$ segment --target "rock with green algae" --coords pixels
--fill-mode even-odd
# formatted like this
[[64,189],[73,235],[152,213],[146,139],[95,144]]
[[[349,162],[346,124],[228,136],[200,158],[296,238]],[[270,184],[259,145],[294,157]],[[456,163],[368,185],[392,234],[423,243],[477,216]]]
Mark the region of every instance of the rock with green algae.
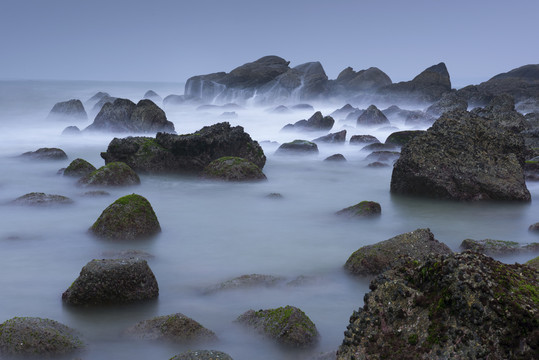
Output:
[[336,213],[338,215],[350,217],[368,217],[377,216],[381,214],[381,207],[379,203],[372,201],[362,201],[355,205],[346,208],[341,210]]
[[95,166],[94,166],[87,161],[81,158],[77,158],[70,163],[68,167],[64,170],[63,175],[65,176],[78,177],[82,177],[87,175],[91,173],[96,170]]
[[363,308],[353,312],[342,343],[337,354],[337,360],[392,359],[530,359],[537,359],[539,332],[539,295],[538,270],[524,265],[506,265],[484,255],[467,251],[463,253],[435,257],[424,262],[410,261],[380,275],[370,283],[371,292],[365,295]]
[[229,181],[255,181],[266,180],[267,178],[258,166],[248,160],[237,157],[221,157],[221,158],[214,160],[205,167],[202,173],[202,177],[209,179],[215,179]]
[[66,304],[73,305],[93,305],[124,304],[156,299],[159,293],[158,283],[152,271],[145,260],[139,259],[106,259],[98,260],[94,259],[85,265],[82,269],[79,276],[67,290],[62,295],[62,299]]
[[355,275],[374,275],[379,274],[388,269],[410,259],[423,261],[435,255],[445,255],[453,253],[449,247],[435,239],[430,229],[417,229],[417,230],[399,235],[384,241],[371,245],[364,246],[357,250],[349,257],[344,266],[346,270]]
[[301,154],[305,155],[310,154],[318,154],[318,147],[316,143],[305,140],[298,139],[291,142],[285,143],[279,146],[275,153],[280,155],[287,154]]
[[231,356],[223,352],[215,350],[191,350],[184,352],[173,357],[169,360],[234,360]]
[[79,179],[78,184],[82,186],[123,186],[140,185],[140,179],[136,172],[126,164],[122,162],[112,162],[95,170]]
[[63,205],[73,204],[73,200],[65,196],[53,194],[47,194],[40,192],[32,192],[19,197],[11,202],[12,204],[17,205],[32,206],[43,207]]
[[161,228],[156,215],[151,205],[147,199],[137,194],[131,194],[120,198],[106,208],[90,228],[90,232],[101,238],[113,240],[131,240],[150,237],[160,232]]
[[246,325],[286,346],[297,347],[303,348],[315,345],[318,341],[319,335],[315,325],[304,312],[297,308],[292,306],[279,307],[281,308],[255,311],[251,309],[237,318],[237,322]]
[[127,337],[144,340],[163,340],[176,343],[192,343],[206,341],[215,341],[217,338],[214,332],[206,328],[196,321],[180,313],[174,313],[176,314],[155,317],[151,319],[142,321],[128,328],[124,333]]
[[539,270],[539,256],[537,257],[532,259],[526,262],[525,264],[534,268],[538,270]]
[[70,354],[84,348],[84,345],[76,331],[63,324],[50,319],[34,317],[15,317],[0,324],[0,357],[9,356],[32,356],[32,358],[48,358],[66,354]]

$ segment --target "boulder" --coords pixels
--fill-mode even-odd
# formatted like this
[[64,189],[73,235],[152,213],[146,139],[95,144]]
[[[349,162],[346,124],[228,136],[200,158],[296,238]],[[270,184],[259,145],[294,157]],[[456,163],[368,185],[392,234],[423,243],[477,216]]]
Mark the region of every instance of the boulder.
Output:
[[335,119],[345,119],[350,113],[355,111],[358,110],[358,109],[349,104],[345,104],[342,108],[336,110],[330,114],[331,117]]
[[468,239],[464,239],[460,245],[460,249],[464,251],[469,250],[476,252],[485,254],[490,256],[499,255],[511,254],[512,253],[530,251],[539,251],[539,243],[534,243],[525,245],[521,245],[520,243],[512,241],[499,240],[489,239],[478,240]]
[[357,119],[357,126],[377,126],[390,124],[390,123],[386,116],[374,105],[370,105]]
[[294,130],[317,131],[329,131],[333,127],[335,120],[330,116],[326,116],[324,117],[320,111],[316,111],[308,120],[302,120],[298,121],[292,125],[290,124],[284,127],[283,130]]
[[76,126],[68,126],[62,131],[61,135],[70,135],[68,136],[76,135],[80,135],[81,133],[80,129]]
[[345,162],[347,161],[345,157],[341,154],[334,154],[324,159],[324,161],[333,162]]
[[233,360],[231,356],[223,352],[215,350],[191,350],[184,352],[173,357],[169,360]]
[[199,173],[212,161],[225,156],[241,157],[250,161],[262,169],[266,160],[264,153],[258,142],[252,140],[250,136],[240,126],[232,127],[226,122],[205,127],[195,133],[186,135],[178,135],[162,133],[158,133],[155,138],[145,137],[131,137],[120,139],[116,138],[111,141],[106,152],[101,153],[102,158],[108,163],[116,161],[121,161],[126,163],[137,172],[148,173]]
[[440,116],[445,112],[456,110],[465,111],[468,109],[468,103],[464,98],[459,96],[456,92],[448,92],[443,94],[441,98],[433,104],[426,109],[426,114],[436,118]]
[[262,274],[247,274],[249,275],[244,275],[231,279],[209,287],[205,289],[204,293],[209,294],[221,291],[252,288],[261,287],[273,287],[285,281],[284,277]]
[[349,257],[344,266],[346,270],[355,275],[377,275],[410,259],[418,261],[424,261],[436,255],[445,255],[453,253],[449,247],[435,239],[430,229],[417,229],[417,230],[399,235],[384,241],[371,245],[364,246],[357,250]]
[[67,197],[61,195],[47,194],[40,192],[32,192],[19,197],[11,202],[12,204],[17,205],[31,206],[44,207],[49,206],[68,205],[73,203],[73,200]]
[[118,304],[134,303],[148,300],[157,299],[159,292],[158,284],[152,271],[145,260],[139,259],[108,259],[98,260],[94,259],[85,265],[82,269],[79,276],[67,290],[62,295],[62,299],[66,304],[73,305],[95,305]]
[[343,144],[345,143],[347,131],[346,130],[342,130],[342,131],[336,133],[332,133],[321,137],[319,137],[313,140],[312,141],[316,143],[324,143],[339,144]]
[[382,150],[378,151],[374,151],[365,158],[365,160],[373,162],[388,162],[392,163],[396,161],[400,157],[400,153],[396,151],[393,151]]
[[335,214],[342,216],[351,217],[366,217],[379,216],[381,213],[381,207],[379,203],[372,201],[362,201],[358,204],[342,209]]
[[380,142],[375,136],[369,135],[352,135],[349,141],[351,145],[362,145],[376,143],[380,143]]
[[104,105],[108,103],[113,104],[118,98],[110,96],[107,94],[99,99],[94,105],[92,108],[91,113],[96,114],[100,112]]
[[488,120],[467,112],[456,111],[444,114],[423,134],[417,136],[411,140],[402,148],[401,155],[395,164],[391,180],[391,193],[420,195],[429,197],[462,200],[509,200],[530,201],[530,194],[525,184],[522,166],[525,156],[524,140],[517,134],[511,133],[497,127]]
[[122,162],[111,162],[91,172],[79,179],[78,184],[82,186],[125,186],[140,185],[140,179],[136,173],[126,164]]
[[202,173],[202,177],[209,179],[223,180],[228,181],[253,181],[266,180],[266,177],[259,167],[248,160],[237,157],[221,157],[221,158],[214,160],[205,167]]
[[398,150],[399,148],[400,147],[390,142],[389,143],[385,142],[387,143],[372,143],[367,145],[362,148],[361,147],[361,151],[389,151]]
[[297,308],[292,306],[279,307],[281,308],[255,311],[251,309],[238,317],[236,321],[255,330],[260,333],[275,340],[279,343],[286,346],[303,348],[315,345],[318,341],[319,335],[315,325],[304,312]]
[[365,295],[363,307],[353,312],[342,343],[337,353],[337,360],[361,359],[537,359],[537,340],[539,333],[539,308],[537,304],[539,271],[524,265],[507,265],[480,254],[467,252],[445,256],[435,257],[424,262],[410,261],[375,278],[370,285],[371,292]]
[[159,222],[151,205],[147,199],[137,194],[132,194],[120,198],[106,208],[91,227],[89,230],[98,237],[113,240],[131,240],[150,237],[160,232],[161,230]]
[[143,99],[147,99],[150,100],[155,103],[159,103],[163,101],[162,97],[158,95],[155,91],[151,90],[149,90],[144,94]]
[[510,95],[502,94],[492,98],[488,105],[483,108],[477,108],[472,110],[473,115],[474,114],[491,120],[501,127],[510,131],[519,133],[530,128],[530,126],[523,115],[516,111],[514,99]]
[[312,154],[318,154],[318,148],[316,144],[312,142],[305,140],[296,140],[280,145],[275,154],[301,154],[305,155]]
[[214,332],[206,328],[196,321],[180,313],[174,313],[176,314],[155,317],[151,319],[142,321],[132,326],[125,330],[124,334],[128,337],[141,340],[162,340],[177,343],[192,343],[204,341],[215,341],[217,338]]
[[64,160],[68,158],[66,154],[62,149],[56,148],[41,148],[35,151],[26,152],[20,155],[20,157],[33,160]]
[[71,121],[86,121],[88,118],[87,114],[81,101],[77,99],[73,99],[63,102],[59,102],[55,104],[48,115],[48,119],[56,120]]
[[82,177],[87,175],[91,173],[97,169],[94,166],[85,160],[80,158],[77,158],[70,163],[68,167],[64,170],[63,175],[73,177]]
[[404,122],[405,126],[410,127],[423,127],[432,125],[436,119],[436,117],[419,110],[412,111],[406,110],[400,113],[404,116]]
[[350,66],[342,71],[334,82],[336,89],[338,93],[344,93],[350,95],[354,93],[371,93],[380,88],[392,84],[391,79],[382,71],[376,67],[372,67],[365,70],[355,71]]
[[15,317],[0,324],[0,356],[5,357],[17,357],[46,358],[64,355],[73,353],[84,348],[84,344],[75,330],[65,325],[50,319],[34,317]]
[[394,132],[388,136],[385,142],[386,146],[387,144],[396,146],[401,147],[405,145],[412,139],[419,135],[424,133],[426,131],[420,130],[407,130],[403,131],[400,131]]

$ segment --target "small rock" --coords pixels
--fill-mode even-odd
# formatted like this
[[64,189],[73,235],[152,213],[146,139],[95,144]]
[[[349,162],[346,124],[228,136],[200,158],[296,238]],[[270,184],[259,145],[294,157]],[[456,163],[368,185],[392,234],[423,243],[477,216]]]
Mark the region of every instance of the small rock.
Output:
[[79,135],[81,134],[80,129],[76,126],[68,126],[62,131],[61,135]]
[[379,216],[381,213],[381,207],[379,203],[372,201],[363,201],[355,205],[348,207],[337,212],[336,214],[351,217],[366,217]]
[[272,287],[277,285],[285,280],[285,278],[277,276],[260,274],[250,274],[248,275],[243,275],[207,288],[207,289],[203,292],[207,294],[225,290],[239,289],[257,287]]
[[347,161],[345,157],[341,154],[335,154],[330,156],[325,159],[324,160],[324,161],[335,162],[345,162]]
[[380,143],[380,142],[375,136],[369,135],[353,135],[350,139],[350,141],[349,141],[351,145],[362,145],[376,143]]
[[275,154],[311,154],[315,153],[318,154],[318,148],[316,144],[312,142],[305,140],[295,140],[291,142],[281,144]]
[[323,143],[340,144],[344,144],[346,139],[346,134],[347,134],[346,130],[342,130],[342,131],[336,133],[332,133],[321,137],[319,137],[313,140],[312,141],[316,143],[319,142]]
[[77,158],[70,163],[68,167],[64,170],[63,175],[65,176],[78,177],[82,177],[91,173],[97,169],[94,166],[85,160],[80,158]]
[[64,160],[68,158],[66,154],[62,149],[56,148],[41,148],[37,150],[32,152],[26,152],[19,156],[25,158],[35,160]]
[[10,202],[15,205],[36,206],[51,206],[72,204],[73,200],[67,197],[61,195],[47,194],[40,192],[33,192],[24,195]]
[[69,120],[67,121],[77,120],[84,121],[88,119],[87,114],[81,101],[77,99],[73,99],[63,102],[59,102],[55,104],[48,115],[47,119],[58,120]]
[[391,124],[387,118],[375,105],[370,105],[357,119],[357,126],[376,126],[380,125]]

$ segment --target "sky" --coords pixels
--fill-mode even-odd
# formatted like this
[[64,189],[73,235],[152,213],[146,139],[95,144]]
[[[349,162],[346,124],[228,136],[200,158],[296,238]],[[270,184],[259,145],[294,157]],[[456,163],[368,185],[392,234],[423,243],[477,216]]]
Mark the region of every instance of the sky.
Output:
[[277,55],[289,61],[292,67],[309,61],[320,61],[330,79],[336,78],[341,70],[349,66],[356,71],[374,66],[385,72],[394,82],[410,80],[426,68],[443,61],[447,65],[454,87],[480,83],[495,75],[523,65],[539,63],[538,0],[443,0],[283,0],[260,1],[252,0],[154,0],[150,1],[98,0],[0,0],[0,79],[30,79],[185,82],[191,76],[229,70],[267,55]]

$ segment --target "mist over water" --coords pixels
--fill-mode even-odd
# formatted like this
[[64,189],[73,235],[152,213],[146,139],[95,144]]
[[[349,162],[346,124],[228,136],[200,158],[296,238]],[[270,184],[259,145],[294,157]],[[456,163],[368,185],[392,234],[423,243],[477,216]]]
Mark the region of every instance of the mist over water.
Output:
[[[1,214],[0,243],[3,259],[0,263],[0,323],[15,316],[35,316],[54,319],[80,331],[89,347],[80,357],[86,359],[167,359],[178,353],[197,347],[125,340],[120,334],[127,327],[147,318],[181,312],[217,333],[219,340],[216,344],[201,344],[200,348],[222,350],[236,359],[309,359],[318,353],[337,350],[352,312],[363,305],[363,296],[368,290],[369,279],[349,277],[342,267],[349,256],[361,246],[378,242],[418,228],[429,227],[436,237],[455,251],[464,238],[513,240],[525,244],[538,239],[527,231],[529,225],[538,221],[539,184],[527,183],[533,199],[530,204],[489,202],[463,203],[393,196],[388,192],[392,168],[370,169],[360,146],[319,144],[320,153],[315,156],[280,156],[273,154],[280,143],[297,139],[311,140],[324,134],[280,132],[283,125],[311,117],[313,110],[275,114],[262,107],[237,109],[238,118],[221,118],[222,109],[198,111],[193,107],[164,108],[179,134],[193,132],[204,126],[224,121],[243,126],[252,138],[260,142],[268,159],[264,169],[268,182],[241,184],[206,181],[190,176],[141,176],[141,186],[106,190],[112,195],[101,197],[84,197],[85,189],[76,186],[76,181],[56,174],[76,158],[83,158],[97,167],[105,165],[100,156],[115,135],[107,134],[60,135],[65,126],[76,125],[81,129],[93,122],[93,115],[84,123],[66,123],[47,120],[47,114],[56,102],[77,98],[84,102],[100,90],[137,102],[149,88],[163,96],[181,93],[182,85],[151,83],[39,82],[0,82],[0,208]],[[140,305],[86,309],[62,306],[61,296],[91,259],[108,257],[110,253],[134,249],[152,254],[148,261],[159,283],[160,293],[157,301]],[[314,321],[321,335],[319,345],[312,350],[300,351],[285,349],[235,324],[234,320],[245,311],[272,308],[286,305],[298,306]],[[98,240],[88,234],[87,230],[107,206],[119,197],[134,192],[146,197],[153,206],[163,231],[151,240],[133,242],[114,242]],[[205,288],[241,275],[254,273],[281,276],[291,281],[302,275],[306,280],[295,286],[283,284],[275,287],[205,293]],[[75,201],[71,206],[40,208],[9,205],[11,200],[30,192],[66,195]],[[375,219],[353,220],[336,217],[335,212],[363,200],[372,200],[381,204],[382,216]],[[67,153],[69,160],[49,162],[25,161],[15,156],[42,147],[60,147]],[[372,134],[382,142],[395,128],[356,129],[354,124],[337,120],[332,132],[347,129],[347,140],[353,134]],[[526,261],[535,255],[530,253],[498,259],[509,263]],[[335,153],[342,153],[349,160],[343,164],[321,161]],[[326,116],[346,104],[314,106]],[[281,193],[282,199],[266,198],[269,193]],[[403,123],[393,119],[392,126],[404,129]]]

